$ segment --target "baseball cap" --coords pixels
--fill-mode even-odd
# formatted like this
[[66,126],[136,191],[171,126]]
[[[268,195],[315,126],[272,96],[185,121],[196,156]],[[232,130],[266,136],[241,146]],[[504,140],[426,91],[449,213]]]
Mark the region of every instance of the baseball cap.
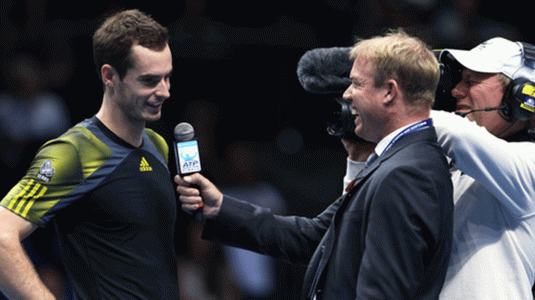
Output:
[[524,49],[521,43],[510,41],[504,38],[498,37],[487,40],[470,50],[444,49],[445,52],[449,52],[461,65],[468,69],[482,73],[501,73],[512,79],[523,77],[535,81],[535,72],[533,66],[529,67],[526,65],[523,53]]

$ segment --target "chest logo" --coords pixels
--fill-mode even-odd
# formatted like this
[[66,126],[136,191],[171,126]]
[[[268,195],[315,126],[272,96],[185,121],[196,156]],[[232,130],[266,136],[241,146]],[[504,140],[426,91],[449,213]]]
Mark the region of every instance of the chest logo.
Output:
[[148,162],[145,158],[146,157],[142,157],[141,160],[139,168],[140,172],[154,171],[153,170],[151,166],[150,166]]

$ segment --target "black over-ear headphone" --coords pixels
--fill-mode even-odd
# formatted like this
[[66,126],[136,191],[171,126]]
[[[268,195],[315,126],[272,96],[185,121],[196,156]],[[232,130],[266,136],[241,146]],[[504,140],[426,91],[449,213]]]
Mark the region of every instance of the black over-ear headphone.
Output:
[[531,75],[530,78],[535,78],[535,46],[527,43],[518,42],[522,49],[523,62],[523,66],[518,72],[518,77],[512,80],[506,89],[502,103],[506,106],[501,111],[505,119],[511,122],[517,120],[524,121],[532,119],[535,114],[535,83],[524,75]]

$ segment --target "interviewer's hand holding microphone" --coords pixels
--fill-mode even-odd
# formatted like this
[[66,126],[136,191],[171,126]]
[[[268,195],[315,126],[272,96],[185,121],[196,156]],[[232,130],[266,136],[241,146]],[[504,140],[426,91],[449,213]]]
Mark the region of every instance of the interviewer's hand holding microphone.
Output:
[[190,124],[185,122],[177,125],[174,130],[175,141],[174,146],[178,175],[175,176],[174,180],[177,185],[176,189],[179,195],[179,200],[181,201],[183,210],[192,214],[196,221],[200,221],[205,218],[212,218],[216,216],[222,203],[223,195],[211,182],[199,173],[201,171],[200,158],[197,142],[194,138],[194,129]]
[[[174,180],[177,185],[177,192],[180,194],[179,199],[182,204],[182,209],[187,212],[201,214],[205,218],[213,218],[218,215],[223,199],[223,194],[219,191],[215,185],[199,173],[195,173],[193,174],[182,177],[179,175],[175,176]],[[201,207],[202,211],[197,212]]]

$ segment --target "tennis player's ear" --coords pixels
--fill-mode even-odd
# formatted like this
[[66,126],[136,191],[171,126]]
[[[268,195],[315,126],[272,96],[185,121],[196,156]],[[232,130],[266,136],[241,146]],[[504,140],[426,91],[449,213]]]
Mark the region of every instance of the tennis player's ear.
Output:
[[104,64],[101,68],[101,75],[102,81],[105,87],[113,89],[115,86],[116,81],[120,78],[117,72],[112,66],[108,64]]

